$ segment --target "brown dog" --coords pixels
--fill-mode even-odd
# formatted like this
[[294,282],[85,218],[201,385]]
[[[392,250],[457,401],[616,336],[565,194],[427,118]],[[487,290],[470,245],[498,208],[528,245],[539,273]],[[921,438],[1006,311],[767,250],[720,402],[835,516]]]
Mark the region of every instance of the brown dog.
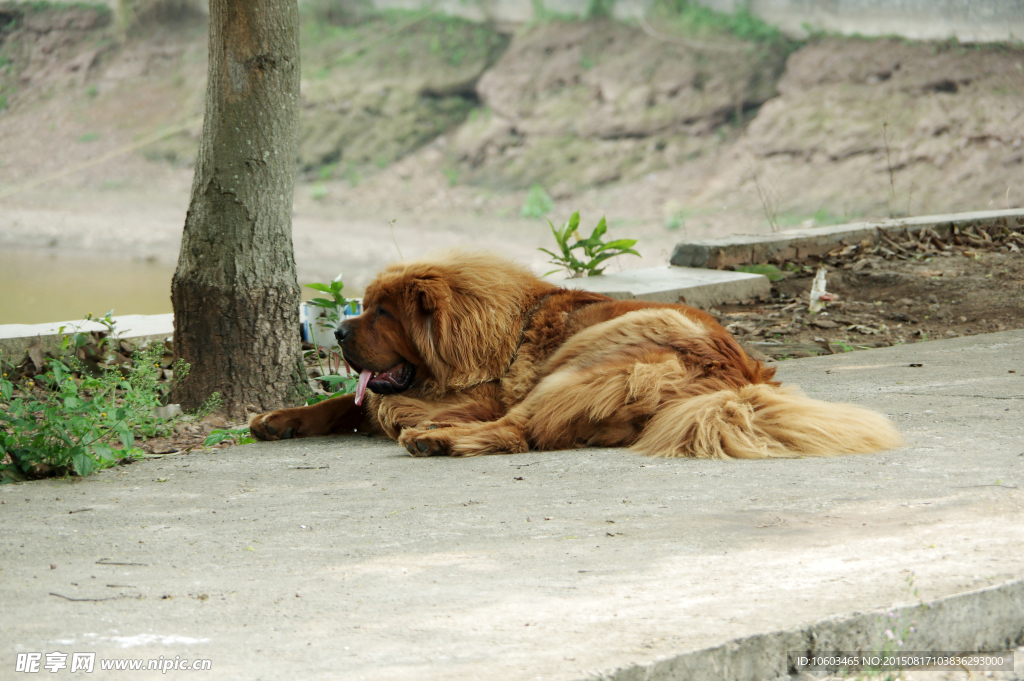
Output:
[[279,410],[253,418],[251,432],[262,440],[360,432],[392,437],[416,457],[437,454],[467,456],[592,446],[628,446],[650,455],[710,458],[763,458],[879,451],[900,445],[901,438],[884,416],[859,407],[813,400],[772,380],[775,371],[748,357],[732,336],[705,312],[680,305],[615,300],[593,293],[559,288],[541,280],[519,266],[491,255],[457,253],[389,266],[366,290],[363,315],[342,323],[335,332],[347,363],[360,374],[356,392],[306,407]]

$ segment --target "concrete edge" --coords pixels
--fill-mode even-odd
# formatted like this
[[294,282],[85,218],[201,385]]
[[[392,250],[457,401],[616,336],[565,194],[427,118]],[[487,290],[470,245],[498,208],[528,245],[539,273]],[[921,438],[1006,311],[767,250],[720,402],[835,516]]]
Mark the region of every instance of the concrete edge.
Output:
[[586,681],[694,681],[699,679],[741,681],[757,681],[787,678],[803,671],[789,664],[789,653],[805,654],[884,650],[886,645],[885,629],[903,632],[913,625],[916,631],[905,636],[903,650],[923,651],[994,652],[1012,650],[1024,643],[1024,579],[1017,579],[996,586],[916,604],[826,619],[803,627],[736,639],[715,647],[685,653],[648,664],[636,664],[596,676],[587,677]]
[[739,235],[730,237],[678,243],[669,262],[676,266],[718,269],[739,264],[778,262],[823,254],[838,246],[861,243],[866,240],[873,244],[881,240],[881,234],[900,233],[907,229],[912,235],[929,228],[940,237],[945,237],[956,227],[962,230],[972,227],[1003,227],[1013,230],[1024,229],[1024,209],[934,215],[901,219],[789,230],[767,235]]
[[[0,356],[7,362],[20,363],[33,347],[38,344],[43,355],[57,356],[63,353],[62,343],[64,338],[80,331],[85,333],[106,332],[106,328],[97,322],[78,321],[58,322],[30,325],[15,324],[9,325],[0,325]],[[139,343],[155,341],[165,341],[173,336],[173,315],[165,313],[156,315],[127,315],[113,318],[118,325],[117,338]]]
[[704,309],[720,304],[770,299],[771,293],[771,284],[765,276],[751,273],[710,271],[704,268],[682,268],[669,265],[650,268],[644,268],[608,274],[598,277],[557,280],[550,282],[565,288],[591,291],[621,300],[641,300],[664,303],[680,303]]

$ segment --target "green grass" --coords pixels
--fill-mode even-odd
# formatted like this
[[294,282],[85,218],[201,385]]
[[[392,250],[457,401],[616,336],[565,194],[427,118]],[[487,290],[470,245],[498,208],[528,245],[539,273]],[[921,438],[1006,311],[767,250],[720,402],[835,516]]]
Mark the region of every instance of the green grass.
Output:
[[776,27],[769,24],[752,14],[745,5],[733,13],[718,12],[688,0],[655,0],[653,7],[655,15],[664,20],[673,28],[693,37],[704,37],[708,38],[724,35],[730,35],[745,41],[770,44],[793,50],[800,44],[788,38]]
[[112,16],[112,10],[104,4],[81,2],[64,3],[62,2],[50,2],[43,0],[34,0],[36,1],[19,3],[18,7],[32,12],[57,11],[63,11],[68,9],[89,10],[95,11],[101,14]]
[[77,138],[77,141],[85,143],[96,141],[101,138],[101,134],[94,132],[88,132],[81,135]]
[[520,212],[521,217],[532,219],[537,219],[541,218],[553,209],[554,205],[553,201],[551,197],[540,184],[535,184],[531,186]]

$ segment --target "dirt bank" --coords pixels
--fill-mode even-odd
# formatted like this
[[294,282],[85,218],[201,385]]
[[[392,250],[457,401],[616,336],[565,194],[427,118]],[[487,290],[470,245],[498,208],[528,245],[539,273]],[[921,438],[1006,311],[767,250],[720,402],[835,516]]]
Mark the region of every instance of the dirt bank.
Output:
[[[549,239],[545,222],[519,218],[528,185],[540,182],[555,199],[549,216],[557,223],[579,208],[588,224],[607,214],[612,236],[638,238],[642,257],[622,262],[624,268],[663,265],[677,240],[738,233],[757,233],[798,223],[1019,206],[1024,188],[1024,51],[1014,46],[967,46],[904,41],[824,38],[799,46],[760,34],[740,36],[720,28],[694,36],[666,17],[646,27],[603,21],[542,23],[506,33],[449,19],[395,13],[358,22],[326,23],[304,16],[301,177],[296,194],[296,245],[299,268],[322,278],[343,269],[359,285],[396,254],[388,224],[392,218],[404,257],[459,243],[502,250],[543,269],[544,258],[534,250]],[[180,220],[187,205],[191,167],[201,126],[207,50],[201,17],[145,24],[120,33],[103,11],[81,7],[38,11],[39,5],[3,5],[0,35],[0,150],[0,193],[48,178],[40,187],[0,198],[0,244],[40,249],[56,242],[82,253],[101,251],[175,262]],[[78,171],[60,175],[162,131],[167,137]],[[112,217],[131,214],[133,226],[119,225],[116,239],[103,230]]]

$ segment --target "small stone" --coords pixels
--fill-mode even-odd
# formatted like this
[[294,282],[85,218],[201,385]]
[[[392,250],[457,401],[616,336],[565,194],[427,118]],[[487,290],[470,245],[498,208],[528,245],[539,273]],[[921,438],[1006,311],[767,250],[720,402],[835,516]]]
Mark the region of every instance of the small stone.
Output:
[[182,414],[182,410],[180,404],[168,404],[168,405],[156,408],[153,412],[154,415],[159,418],[168,419]]
[[214,415],[210,415],[203,418],[201,422],[205,424],[209,424],[215,428],[224,429],[228,427],[226,420],[222,417]]

